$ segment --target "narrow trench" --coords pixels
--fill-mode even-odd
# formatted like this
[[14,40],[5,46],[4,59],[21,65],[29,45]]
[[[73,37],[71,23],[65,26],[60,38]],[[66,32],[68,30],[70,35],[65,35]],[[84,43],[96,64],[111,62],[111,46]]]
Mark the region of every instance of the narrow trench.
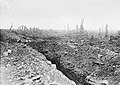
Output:
[[52,64],[56,64],[56,68],[60,71],[69,79],[75,82],[76,84],[77,85],[92,85],[88,83],[87,83],[85,79],[86,79],[86,76],[81,74],[77,74],[74,72],[70,70],[65,68],[60,64],[60,60],[57,58],[50,59],[49,56],[50,55],[46,55],[47,53],[48,52],[43,52],[38,49],[40,48],[36,48],[36,45],[35,47],[36,44],[32,44],[31,46],[29,43],[29,46],[33,48],[34,49],[35,49],[39,52],[43,54],[46,58],[48,60],[52,62]]
[[[46,57],[46,59],[52,62],[52,64],[56,64],[56,68],[60,71],[69,79],[75,82],[76,84],[77,85],[91,85],[91,84],[86,82],[85,78],[87,77],[83,75],[80,75],[78,78],[78,75],[68,69],[65,68],[61,65],[59,60],[57,59],[49,59],[46,55],[42,54]],[[82,81],[81,82],[81,80],[82,80]]]

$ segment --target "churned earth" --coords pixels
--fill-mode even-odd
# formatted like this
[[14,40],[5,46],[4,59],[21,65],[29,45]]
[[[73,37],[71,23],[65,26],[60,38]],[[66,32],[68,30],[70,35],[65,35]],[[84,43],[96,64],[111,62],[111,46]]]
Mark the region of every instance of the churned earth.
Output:
[[65,75],[56,69],[56,65],[55,64],[51,64],[51,62],[46,59],[45,56],[31,48],[23,44],[21,44],[15,43],[17,44],[7,46],[5,47],[4,45],[4,49],[1,52],[1,63],[0,80],[1,80],[0,84],[3,85],[77,85],[73,81],[68,79]]
[[[108,39],[100,39],[92,37],[93,38],[87,38],[90,36],[78,35],[77,37],[72,35],[73,36],[63,36],[45,37],[41,37],[41,31],[38,30],[34,31],[33,35],[31,35],[30,30],[27,31],[23,30],[19,30],[20,32],[13,30],[9,31],[9,30],[2,32],[2,35],[0,34],[2,41],[1,43],[0,41],[1,51],[0,55],[1,57],[1,63],[0,61],[1,71],[0,73],[1,77],[1,85],[119,85],[120,83],[120,36],[111,38],[110,40]],[[35,33],[39,31],[40,33]]]

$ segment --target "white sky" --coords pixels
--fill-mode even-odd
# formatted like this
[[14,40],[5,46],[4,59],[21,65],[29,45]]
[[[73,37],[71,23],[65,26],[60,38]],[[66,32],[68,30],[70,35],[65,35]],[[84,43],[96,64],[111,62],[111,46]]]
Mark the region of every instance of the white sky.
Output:
[[25,25],[33,27],[47,28],[54,29],[67,29],[65,25],[70,24],[71,29],[74,29],[76,24],[80,25],[82,17],[83,18],[85,19],[84,25],[85,29],[90,29],[88,30],[97,29],[98,31],[98,28],[104,26],[104,28],[107,23],[109,27],[109,28],[114,30],[116,29],[120,29],[120,0],[0,0],[0,27],[3,28],[10,28],[11,23],[13,23],[15,28],[16,28],[19,26],[24,24]]

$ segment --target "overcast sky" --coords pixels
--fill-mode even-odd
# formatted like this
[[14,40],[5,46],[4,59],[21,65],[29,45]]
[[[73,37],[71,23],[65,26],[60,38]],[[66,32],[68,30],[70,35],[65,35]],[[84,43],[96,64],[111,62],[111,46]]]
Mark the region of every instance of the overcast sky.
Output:
[[108,23],[109,29],[120,29],[120,0],[0,0],[0,27],[9,28],[12,22],[14,26],[14,28],[18,28],[17,27],[24,24],[25,25],[33,27],[35,26],[35,27],[55,29],[67,29],[65,25],[69,24],[71,29],[74,29],[76,24],[80,25],[82,17],[83,19],[84,17],[84,25],[85,29],[90,29],[88,30],[94,29],[98,30],[99,27],[105,27],[106,23],[107,25]]

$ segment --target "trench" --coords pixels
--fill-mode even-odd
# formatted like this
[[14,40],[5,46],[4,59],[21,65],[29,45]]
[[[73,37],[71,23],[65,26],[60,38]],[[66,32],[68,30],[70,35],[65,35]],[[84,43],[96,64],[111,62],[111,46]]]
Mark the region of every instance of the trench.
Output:
[[[60,57],[61,56],[57,57],[50,58],[50,55],[46,54],[49,52],[44,50],[42,50],[44,49],[40,47],[41,43],[40,41],[40,43],[36,42],[30,42],[32,43],[28,43],[27,45],[33,48],[34,49],[35,49],[39,52],[43,54],[46,58],[48,60],[52,62],[52,64],[56,64],[56,68],[60,71],[69,79],[75,82],[76,84],[77,85],[92,85],[89,83],[87,83],[86,79],[86,75],[81,74],[77,74],[73,71],[69,69],[64,68],[61,64],[60,61]],[[44,44],[46,44],[45,41]]]

